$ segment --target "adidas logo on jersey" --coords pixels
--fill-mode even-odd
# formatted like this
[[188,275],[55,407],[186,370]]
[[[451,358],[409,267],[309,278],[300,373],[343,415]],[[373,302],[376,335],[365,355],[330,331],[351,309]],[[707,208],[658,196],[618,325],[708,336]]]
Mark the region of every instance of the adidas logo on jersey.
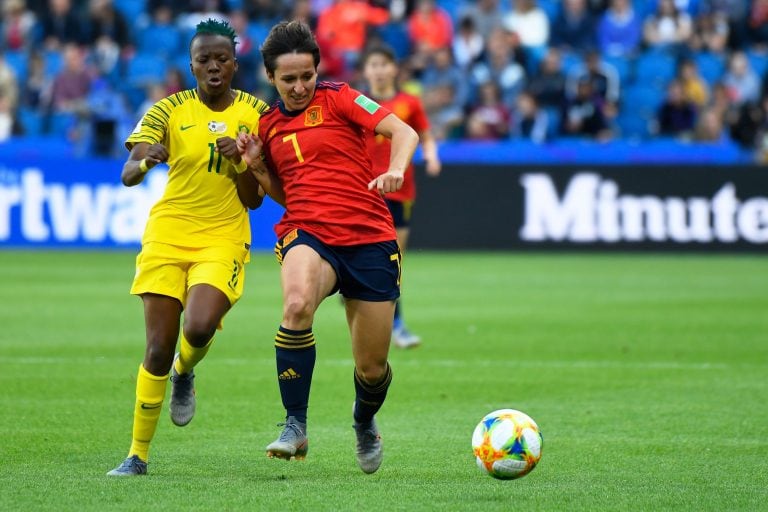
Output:
[[297,379],[301,377],[300,374],[296,373],[292,368],[289,368],[278,375],[279,380],[290,380]]

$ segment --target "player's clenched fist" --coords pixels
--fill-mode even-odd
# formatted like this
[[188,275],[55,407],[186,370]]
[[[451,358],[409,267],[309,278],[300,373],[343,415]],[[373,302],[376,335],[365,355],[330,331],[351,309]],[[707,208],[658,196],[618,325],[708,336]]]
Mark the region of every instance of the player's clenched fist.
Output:
[[236,142],[232,137],[221,137],[216,140],[216,150],[226,158],[236,164],[241,161],[241,155]]
[[148,147],[144,158],[147,168],[151,168],[160,163],[167,161],[169,157],[169,153],[167,149],[164,145],[159,143],[155,143]]
[[368,190],[376,189],[381,195],[399,190],[402,186],[404,178],[402,172],[394,171],[391,170],[378,176],[368,184]]

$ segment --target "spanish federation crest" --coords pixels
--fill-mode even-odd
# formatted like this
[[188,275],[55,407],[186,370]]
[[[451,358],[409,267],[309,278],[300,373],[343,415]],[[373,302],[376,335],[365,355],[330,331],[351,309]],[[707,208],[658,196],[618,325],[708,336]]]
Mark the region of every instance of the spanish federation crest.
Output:
[[318,105],[310,107],[305,111],[305,116],[304,125],[310,127],[319,125],[323,123],[322,106]]
[[225,133],[227,129],[227,126],[225,122],[210,121],[208,124],[208,128],[211,133]]

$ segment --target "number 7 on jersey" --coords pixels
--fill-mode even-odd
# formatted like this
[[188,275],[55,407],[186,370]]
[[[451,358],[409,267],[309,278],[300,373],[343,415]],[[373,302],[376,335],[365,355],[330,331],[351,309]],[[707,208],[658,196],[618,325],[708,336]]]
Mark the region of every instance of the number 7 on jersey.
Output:
[[304,159],[299,146],[297,138],[297,134],[295,132],[291,134],[284,136],[282,140],[284,143],[289,141],[291,142],[297,158],[298,162],[303,163]]

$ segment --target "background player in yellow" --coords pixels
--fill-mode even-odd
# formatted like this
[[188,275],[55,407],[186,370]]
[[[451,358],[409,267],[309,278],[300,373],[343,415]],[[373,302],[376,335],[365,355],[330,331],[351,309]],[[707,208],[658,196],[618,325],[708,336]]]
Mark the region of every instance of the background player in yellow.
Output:
[[[145,229],[131,292],[143,299],[146,328],[146,353],[138,372],[131,446],[126,460],[107,475],[114,476],[146,475],[149,445],[156,429],[170,371],[172,388],[169,407],[172,421],[180,427],[189,423],[195,412],[194,377],[193,368],[207,353],[217,327],[226,313],[242,294],[244,278],[243,265],[249,260],[250,230],[247,207],[256,208],[261,204],[263,192],[240,156],[234,138],[240,132],[256,132],[260,114],[268,105],[249,94],[231,89],[231,83],[238,66],[235,57],[235,33],[227,23],[210,20],[198,24],[190,45],[191,70],[196,80],[196,88],[177,93],[158,102],[149,109],[125,144],[131,152],[123,168],[121,179],[126,186],[139,185],[149,169],[162,162],[169,164],[168,180],[163,197],[153,206]],[[179,336],[182,311],[184,315],[178,354],[174,357]]]

